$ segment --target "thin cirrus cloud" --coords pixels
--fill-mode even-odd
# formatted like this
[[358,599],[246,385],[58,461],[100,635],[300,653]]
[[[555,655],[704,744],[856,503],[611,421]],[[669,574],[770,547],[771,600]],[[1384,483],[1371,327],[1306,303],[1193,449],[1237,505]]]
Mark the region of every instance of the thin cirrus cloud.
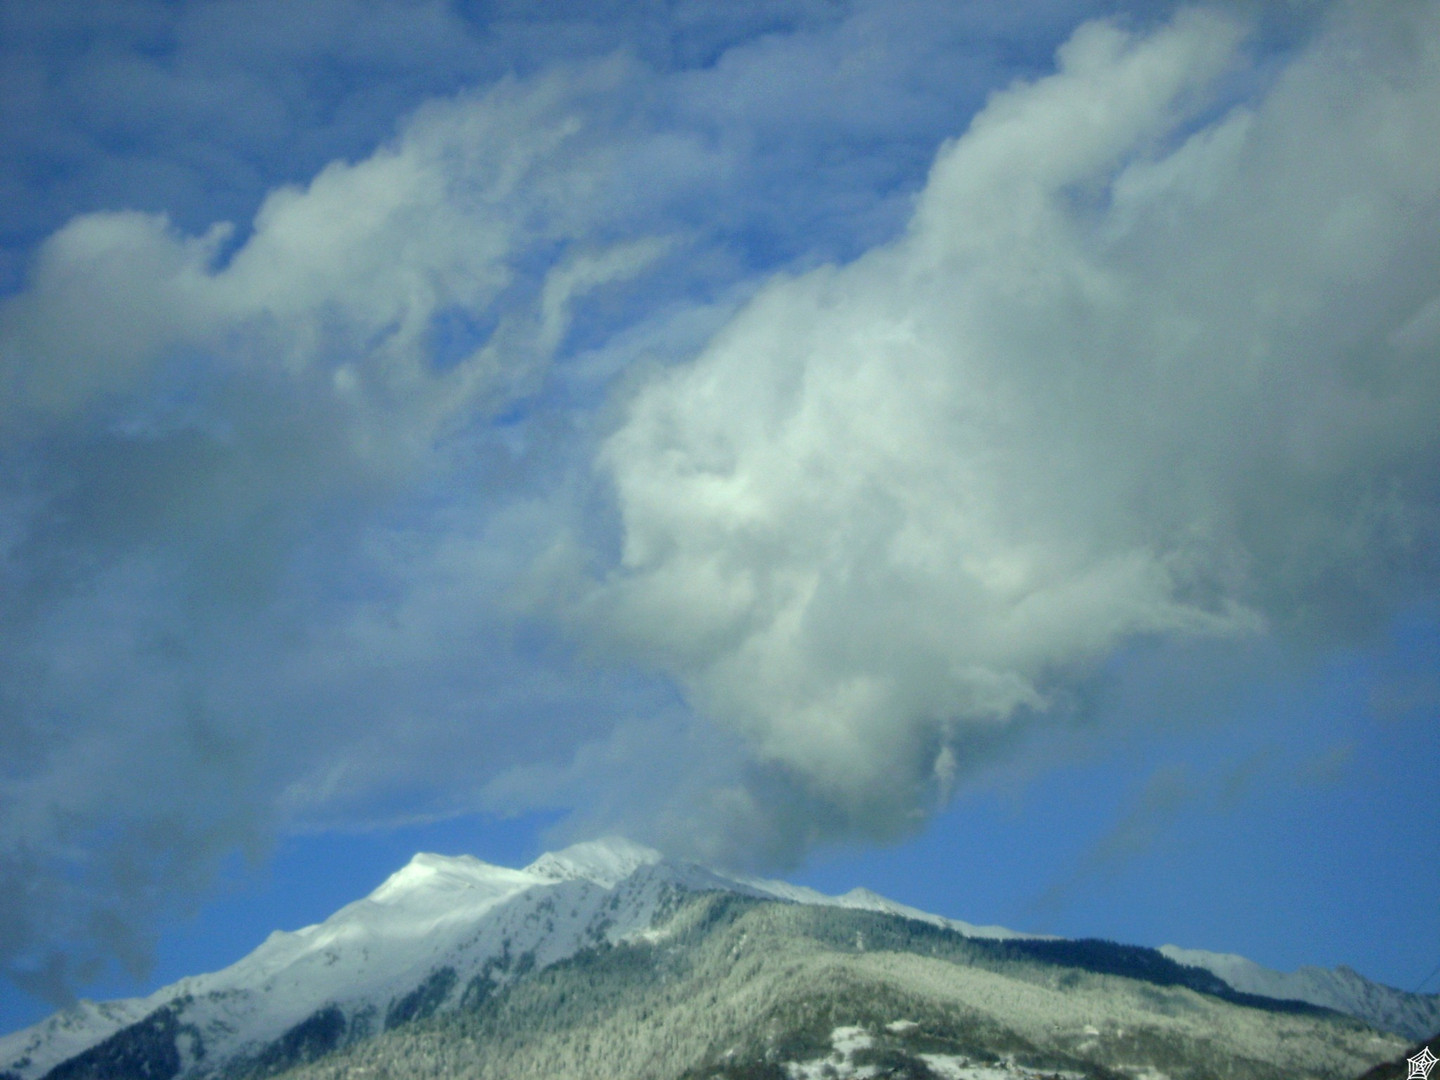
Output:
[[[1437,373],[1437,17],[1423,5],[1337,6],[1293,53],[1258,58],[1233,12],[1188,11],[1153,27],[1091,22],[1072,33],[1050,74],[983,93],[1034,71],[995,60],[1006,32],[961,5],[762,10],[686,39],[694,61],[657,62],[660,47],[614,52],[588,23],[502,78],[493,55],[457,48],[447,69],[485,85],[427,102],[375,150],[266,187],[246,232],[142,209],[73,215],[28,252],[28,283],[0,305],[0,567],[6,599],[0,628],[0,962],[12,979],[57,999],[111,958],[142,971],[156,914],[194,900],[229,851],[260,853],[277,832],[484,810],[564,807],[578,829],[618,827],[716,858],[794,859],[824,839],[901,835],[1022,729],[1053,715],[1100,661],[1138,637],[1338,641],[1374,625],[1434,577]],[[374,117],[398,107],[368,94],[355,108]],[[1054,7],[1046,25],[1074,25],[1078,12]],[[496,40],[529,41],[520,18]]]

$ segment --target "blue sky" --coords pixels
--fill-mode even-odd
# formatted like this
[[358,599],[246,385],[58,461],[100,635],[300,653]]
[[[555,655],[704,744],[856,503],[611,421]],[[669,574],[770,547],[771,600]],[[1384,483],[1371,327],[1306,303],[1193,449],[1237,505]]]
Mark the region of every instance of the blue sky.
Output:
[[566,841],[619,831],[674,853],[843,891],[858,884],[970,922],[1242,953],[1277,968],[1340,963],[1411,990],[1440,962],[1440,822],[1430,781],[1440,700],[1440,437],[1440,15],[1433,5],[832,2],[480,5],[435,0],[50,4],[0,3],[0,1029],[21,1027],[74,995],[118,997],[236,959],[273,929],[314,921],[369,889],[415,850],[467,851],[513,865]]

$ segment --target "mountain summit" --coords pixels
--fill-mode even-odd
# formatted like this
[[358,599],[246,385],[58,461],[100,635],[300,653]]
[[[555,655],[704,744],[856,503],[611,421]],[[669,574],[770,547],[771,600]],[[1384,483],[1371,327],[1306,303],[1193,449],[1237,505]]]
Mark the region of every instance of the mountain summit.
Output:
[[584,879],[609,889],[645,866],[657,864],[663,861],[660,852],[619,837],[608,837],[600,840],[578,843],[559,852],[544,854],[526,868],[526,872],[556,881]]
[[[634,1051],[594,1057],[631,1009],[634,1039],[674,1024],[664,1062],[627,1075],[679,1076],[693,1069],[770,1068],[760,1075],[813,1076],[807,1053],[839,1075],[880,1075],[864,1063],[877,1055],[921,1062],[923,1046],[949,1048],[924,1067],[931,1076],[982,1077],[980,1061],[1010,1061],[1009,1080],[1063,1062],[1072,1076],[1113,1076],[1116,1055],[1142,1061],[1215,1055],[1213,1024],[1253,1033],[1238,1054],[1257,1068],[1235,1076],[1351,1076],[1440,1027],[1440,999],[1380,987],[1347,970],[1281,975],[1234,956],[1047,938],[969,924],[909,908],[862,888],[836,898],[785,883],[730,875],[679,861],[623,839],[609,837],[546,854],[521,870],[495,866],[470,856],[417,855],[371,893],[311,927],[272,934],[257,950],[220,972],[188,977],[143,999],[77,1006],[0,1040],[2,1080],[189,1080],[256,1077],[323,1068],[344,1055],[393,1054],[442,1023],[454,1029],[436,1045],[471,1045],[473,1055],[425,1075],[488,1075],[526,1075],[497,1062],[531,1060],[566,1015],[562,1046],[594,1027],[593,1040],[573,1043],[575,1075],[599,1075]],[[734,1046],[718,1047],[694,1032],[732,1015]],[[699,1000],[715,1014],[699,1026],[684,1018]],[[886,1018],[873,1010],[890,1001],[910,1013]],[[1304,1052],[1303,1069],[1284,1056]]]

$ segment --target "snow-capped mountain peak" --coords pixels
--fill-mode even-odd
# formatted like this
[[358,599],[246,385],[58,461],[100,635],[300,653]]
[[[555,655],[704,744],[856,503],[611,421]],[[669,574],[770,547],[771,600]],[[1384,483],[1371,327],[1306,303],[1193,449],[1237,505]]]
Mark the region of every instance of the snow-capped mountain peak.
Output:
[[664,860],[659,852],[621,837],[610,837],[578,843],[554,853],[547,853],[525,868],[525,872],[550,881],[589,880],[608,890],[643,866],[658,864]]
[[[462,999],[607,940],[616,941],[648,928],[664,889],[687,878],[685,873],[636,875],[638,869],[663,862],[657,851],[615,839],[575,845],[519,870],[492,865],[473,857],[419,853],[366,896],[343,907],[323,921],[292,932],[274,932],[253,952],[221,971],[186,978],[145,998],[70,1011],[0,1039],[0,1077],[39,1080],[55,1065],[100,1043],[130,1026],[156,1022],[189,1031],[180,1076],[208,1076],[228,1062],[257,1060],[297,1025],[312,1023],[339,1041],[352,1040],[430,1012],[455,1007]],[[616,887],[629,880],[623,898]],[[705,887],[724,887],[717,878]]]
[[366,898],[373,903],[385,905],[412,903],[419,897],[429,895],[450,899],[456,895],[471,892],[498,895],[540,883],[541,877],[526,871],[496,866],[469,855],[447,856],[429,853],[417,853],[408,864],[390,876]]

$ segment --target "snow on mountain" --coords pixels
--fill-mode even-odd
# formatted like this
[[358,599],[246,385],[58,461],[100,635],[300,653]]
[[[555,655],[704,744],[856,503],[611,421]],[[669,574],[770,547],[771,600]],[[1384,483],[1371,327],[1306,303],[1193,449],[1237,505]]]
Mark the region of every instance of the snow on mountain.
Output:
[[880,912],[925,922],[955,930],[969,937],[1003,940],[1011,939],[1048,940],[1054,936],[1024,933],[993,925],[979,926],[962,921],[931,914],[891,900],[861,886],[828,901],[836,906]]
[[578,843],[556,853],[546,853],[526,868],[525,872],[551,880],[585,879],[609,889],[642,867],[662,862],[660,852],[619,837],[608,837],[600,840]]
[[798,886],[782,881],[734,875],[729,880],[748,887],[763,895],[791,902],[872,911],[899,916],[954,930],[971,937],[999,940],[1014,939],[1050,939],[1049,935],[1026,934],[998,926],[980,926],[926,912],[891,900],[863,887],[853,889],[840,896],[830,896],[804,886]]
[[[297,1041],[320,1039],[328,1049],[412,1019],[475,1000],[533,969],[545,967],[593,945],[651,937],[658,912],[679,892],[723,890],[761,898],[887,913],[990,939],[1035,938],[998,927],[978,927],[911,908],[861,888],[836,898],[785,882],[726,875],[691,864],[668,861],[651,849],[612,837],[544,855],[522,870],[493,866],[473,857],[419,854],[367,896],[340,909],[323,922],[292,932],[276,932],[249,955],[219,972],[185,978],[144,998],[98,1004],[83,1002],[23,1031],[0,1038],[0,1077],[38,1080],[58,1064],[145,1023],[168,1032],[180,1056],[180,1080],[201,1080],[238,1061],[263,1062]],[[1332,972],[1309,968],[1286,976],[1240,958],[1166,947],[1165,955],[1180,963],[1206,968],[1242,991],[1321,1004],[1417,1038],[1440,1028],[1440,1000],[1381,987],[1344,968]]]
[[1345,965],[1330,970],[1308,965],[1288,974],[1268,969],[1244,957],[1164,945],[1158,951],[1178,963],[1211,971],[1238,991],[1283,1000],[1303,1001],[1361,1018],[1376,1027],[1398,1033],[1415,1040],[1426,1040],[1440,1031],[1440,996],[1410,993],[1370,981]]
[[41,1076],[56,1064],[88,1049],[121,1029],[139,1021],[168,1001],[170,987],[148,997],[98,1003],[82,1000],[35,1025],[0,1038],[0,1077],[8,1071],[24,1077]]
[[183,1076],[202,1076],[233,1059],[256,1055],[300,1023],[333,1006],[338,1012],[332,1027],[355,1039],[400,1019],[456,1004],[466,992],[479,993],[531,968],[551,964],[591,945],[645,931],[667,887],[722,887],[719,878],[659,867],[657,854],[627,843],[582,845],[538,860],[531,868],[516,870],[490,865],[472,857],[419,854],[365,898],[345,906],[323,922],[291,933],[277,931],[248,956],[219,972],[186,978],[145,998],[99,1005],[82,1003],[35,1026],[0,1039],[0,1070],[30,1080],[164,1006],[174,1005],[180,1027],[192,1035],[182,1048]]

